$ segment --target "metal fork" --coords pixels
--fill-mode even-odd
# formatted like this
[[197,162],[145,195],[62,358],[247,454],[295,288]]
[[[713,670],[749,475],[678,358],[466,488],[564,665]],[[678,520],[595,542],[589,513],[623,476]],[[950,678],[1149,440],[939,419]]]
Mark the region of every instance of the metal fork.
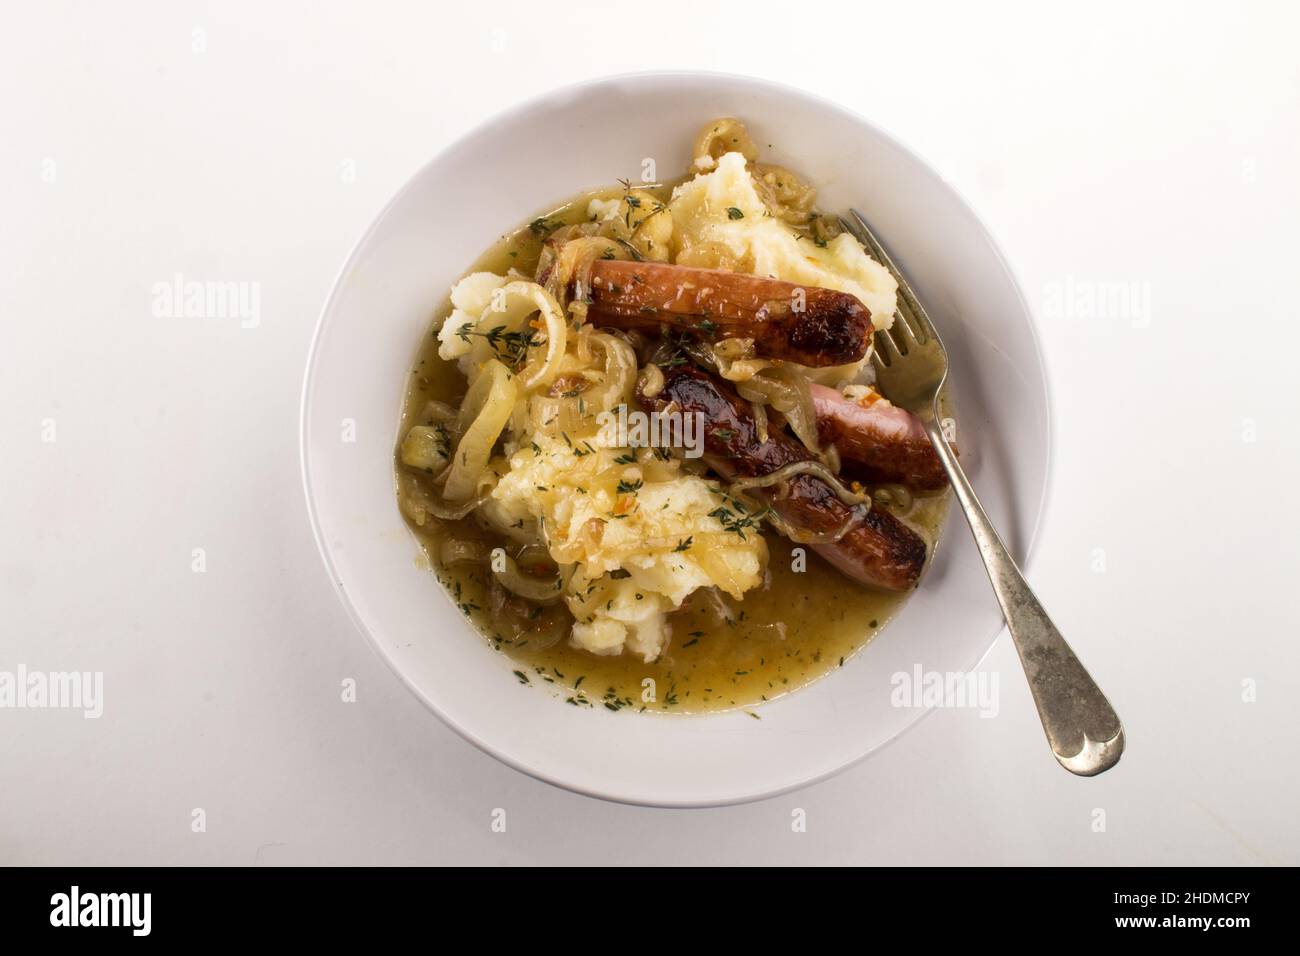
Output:
[[1049,618],[989,520],[944,433],[937,403],[949,369],[946,351],[934,327],[908,283],[858,211],[852,210],[843,224],[897,280],[899,297],[896,321],[888,332],[876,332],[873,359],[881,389],[892,402],[919,417],[944,467],[972,531],[1024,669],[1047,739],[1058,762],[1072,774],[1094,776],[1116,765],[1124,749],[1124,730],[1112,706]]

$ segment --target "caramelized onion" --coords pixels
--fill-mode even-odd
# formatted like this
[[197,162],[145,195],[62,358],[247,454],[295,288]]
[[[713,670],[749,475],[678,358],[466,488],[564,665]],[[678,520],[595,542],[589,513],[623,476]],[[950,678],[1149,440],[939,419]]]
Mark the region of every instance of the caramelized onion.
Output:
[[867,510],[864,506],[858,505],[853,508],[854,517],[833,531],[817,533],[795,528],[777,514],[769,512],[767,518],[780,533],[795,543],[812,545],[835,544],[863,523]]
[[748,162],[757,158],[758,151],[744,124],[736,118],[726,117],[715,120],[706,126],[697,137],[692,152],[695,167],[702,170],[712,169],[720,157],[730,152],[740,152]]
[[[515,560],[506,554],[492,556],[492,569],[497,581],[510,592],[536,604],[545,606],[558,602],[563,596],[563,578],[558,575],[549,579],[542,579],[526,574],[520,570]],[[505,565],[503,570],[497,570],[497,563]]]
[[911,508],[914,500],[911,491],[905,486],[901,484],[887,484],[876,487],[873,497],[878,503],[898,513],[904,513]]
[[439,564],[445,567],[465,563],[481,563],[487,559],[489,551],[487,545],[483,542],[450,537],[443,540],[439,548]]
[[631,401],[638,372],[636,353],[626,340],[606,332],[598,332],[591,337],[604,353],[603,382],[599,388],[594,390],[588,401],[588,406],[594,406],[596,411],[607,411]]
[[437,428],[418,424],[409,430],[399,449],[400,461],[406,466],[432,472],[435,468],[439,470],[446,465],[448,452],[444,435],[439,433]]
[[772,215],[792,225],[804,226],[809,224],[810,216],[816,197],[816,190],[796,174],[781,166],[763,163],[752,163],[750,167],[755,190]]
[[638,374],[637,385],[637,393],[651,399],[661,393],[665,383],[662,370],[656,365],[652,363],[642,368]]
[[484,493],[463,503],[449,503],[441,500],[412,477],[410,484],[403,485],[401,501],[404,509],[420,528],[426,525],[428,514],[443,521],[459,521],[490,499],[490,494]]
[[727,494],[738,498],[751,489],[783,485],[797,475],[810,475],[824,481],[842,502],[851,509],[853,517],[831,532],[817,533],[795,528],[774,512],[769,509],[764,516],[783,535],[796,543],[814,545],[835,543],[863,523],[869,508],[866,495],[850,491],[821,461],[809,460],[788,464],[766,475],[737,479],[727,489]]
[[447,424],[456,420],[458,416],[457,410],[449,404],[436,400],[429,400],[425,405],[422,412],[422,416],[425,421],[437,424]]
[[593,263],[599,259],[616,259],[625,260],[633,257],[629,249],[613,238],[601,236],[580,236],[564,242],[556,248],[554,264],[546,277],[545,288],[559,302],[569,305],[569,288],[577,288],[579,301],[585,299],[591,288],[590,275]]
[[487,467],[492,449],[513,412],[517,394],[515,380],[503,364],[490,359],[474,380],[460,413],[462,436],[457,446],[444,483],[443,494],[450,502],[463,502],[472,495]]
[[760,443],[766,443],[769,437],[768,430],[768,423],[765,405],[759,401],[751,402],[752,413],[754,418],[757,436]]
[[734,495],[755,488],[767,487],[784,482],[797,475],[811,475],[825,482],[843,503],[850,506],[860,505],[868,500],[865,494],[853,492],[842,484],[837,476],[832,473],[822,462],[814,460],[806,460],[791,463],[765,475],[737,479],[728,486],[728,493]]
[[788,367],[776,367],[770,373],[778,380],[787,384],[791,388],[792,399],[791,408],[778,408],[786,417],[792,430],[808,450],[815,454],[820,454],[815,408],[807,378],[796,370]]

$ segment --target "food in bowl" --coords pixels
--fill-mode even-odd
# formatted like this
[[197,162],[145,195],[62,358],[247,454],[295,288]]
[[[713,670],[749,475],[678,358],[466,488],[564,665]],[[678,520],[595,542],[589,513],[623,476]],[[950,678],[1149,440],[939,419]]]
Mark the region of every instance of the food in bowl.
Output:
[[760,705],[833,670],[869,641],[916,587],[947,510],[946,477],[920,423],[875,389],[870,359],[874,333],[893,323],[896,282],[834,218],[816,211],[814,188],[792,171],[762,162],[742,122],[723,118],[708,124],[694,142],[688,174],[675,182],[617,185],[583,194],[505,234],[452,289],[417,357],[405,398],[395,465],[398,505],[452,599],[495,648],[514,658],[519,683],[552,686],[573,706],[688,713]]

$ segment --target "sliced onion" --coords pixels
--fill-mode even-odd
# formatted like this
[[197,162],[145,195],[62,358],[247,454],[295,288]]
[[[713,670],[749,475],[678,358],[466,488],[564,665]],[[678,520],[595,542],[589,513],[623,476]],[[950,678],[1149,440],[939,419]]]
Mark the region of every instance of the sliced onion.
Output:
[[484,493],[460,504],[452,504],[440,500],[413,476],[404,476],[401,488],[401,502],[404,512],[422,528],[426,523],[429,515],[444,521],[459,521],[489,500],[491,495]]
[[905,513],[912,507],[914,499],[910,489],[901,484],[887,484],[876,487],[873,498],[882,505],[900,513]]
[[[515,560],[507,555],[499,555],[494,558],[493,571],[498,581],[508,590],[516,595],[539,605],[547,605],[556,603],[563,597],[564,577],[558,574],[551,579],[542,579],[526,574],[520,570]],[[502,570],[497,569],[496,563],[504,565]]]
[[822,452],[822,459],[828,470],[837,475],[841,469],[841,458],[837,447],[833,443],[827,445]]
[[562,432],[573,432],[580,427],[585,411],[585,397],[554,397],[541,394],[537,394],[530,397],[528,404],[529,429],[534,432],[551,435],[558,435]]
[[530,354],[529,362],[521,374],[524,388],[529,390],[550,385],[558,374],[567,347],[567,325],[562,308],[552,295],[536,283],[521,281],[505,285],[502,290],[509,325],[513,322],[519,325],[521,331],[527,330],[526,320],[536,310],[544,325],[546,336],[546,350],[544,358],[539,362]]
[[796,370],[784,367],[770,369],[772,376],[790,386],[793,398],[792,407],[779,409],[786,417],[792,430],[808,450],[816,454],[820,453],[816,416],[808,380]]
[[597,344],[604,352],[603,385],[588,397],[587,404],[589,408],[594,405],[597,410],[606,411],[631,401],[638,371],[636,353],[627,341],[603,331],[592,336],[593,343]]
[[530,517],[523,520],[502,505],[499,500],[487,496],[487,499],[475,516],[482,527],[512,541],[526,545],[540,544],[541,539],[537,519]]
[[465,563],[480,563],[486,560],[489,554],[489,547],[483,542],[450,537],[443,540],[439,548],[439,563],[445,567]]
[[836,476],[820,461],[808,460],[789,464],[766,475],[735,480],[727,489],[727,494],[737,498],[752,489],[782,485],[797,475],[811,475],[825,482],[843,503],[850,507],[853,517],[833,531],[817,533],[795,528],[772,510],[766,511],[765,518],[783,535],[796,543],[814,545],[836,543],[851,531],[861,525],[870,509],[866,495],[853,492],[844,486]]
[[428,510],[438,518],[445,521],[452,521],[461,520],[488,500],[491,494],[485,493],[455,507],[449,507],[435,501],[431,502],[428,506]]
[[580,291],[589,292],[592,264],[599,259],[616,259],[625,260],[631,258],[631,253],[614,239],[597,236],[581,236],[570,239],[557,247],[554,265],[546,277],[546,290],[557,300],[567,305],[569,300],[569,289],[576,283]]
[[798,544],[819,545],[836,543],[863,523],[868,509],[864,506],[858,505],[853,508],[854,515],[852,519],[843,523],[839,528],[829,532],[813,532],[795,528],[777,514],[769,512],[767,516],[773,527],[788,539]]
[[591,337],[594,330],[593,327],[584,323],[580,329],[576,341],[575,353],[579,361],[585,365],[590,364],[593,358],[593,354],[591,350]]
[[767,487],[784,482],[797,475],[811,475],[825,482],[843,503],[852,506],[861,504],[869,500],[865,493],[856,493],[847,488],[821,461],[807,460],[791,463],[765,475],[736,479],[728,488],[728,494],[742,493],[750,489]]
[[430,421],[436,424],[445,424],[455,421],[458,417],[458,411],[449,404],[435,400],[430,400],[425,405],[422,412],[423,421]]
[[400,460],[406,466],[427,471],[440,470],[447,464],[447,453],[445,433],[440,434],[436,428],[418,424],[409,430],[399,449]]
[[521,568],[530,568],[525,573],[535,578],[541,576],[533,568],[539,566],[544,568],[552,574],[557,573],[557,566],[546,547],[540,544],[529,544],[519,549],[516,558],[516,563],[521,565]]
[[697,136],[693,149],[693,158],[695,167],[700,170],[710,170],[715,167],[718,159],[727,152],[741,152],[747,161],[754,161],[759,153],[744,124],[740,120],[730,117],[724,117],[713,121],[703,128]]
[[769,437],[768,430],[768,422],[765,405],[761,402],[757,401],[752,401],[751,406],[756,428],[757,437],[760,443],[766,443]]
[[637,392],[648,398],[652,398],[660,394],[664,388],[665,382],[662,370],[656,365],[652,363],[642,368],[638,374],[637,383]]
[[488,464],[492,448],[513,412],[518,390],[514,378],[501,362],[490,360],[475,378],[460,413],[462,436],[456,448],[444,485],[443,495],[451,502],[463,502],[473,494]]

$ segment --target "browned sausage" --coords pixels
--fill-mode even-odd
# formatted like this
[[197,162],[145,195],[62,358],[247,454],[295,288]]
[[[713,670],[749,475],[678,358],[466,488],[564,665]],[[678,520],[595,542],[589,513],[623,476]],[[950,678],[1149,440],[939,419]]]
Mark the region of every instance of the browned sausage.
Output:
[[[653,397],[640,396],[643,402],[660,411],[674,403],[683,414],[703,414],[704,462],[725,480],[766,475],[795,462],[813,460],[813,456],[801,445],[780,432],[770,432],[767,441],[760,441],[750,404],[742,401],[730,386],[692,365],[686,364],[664,370],[663,389]],[[893,515],[873,504],[861,522],[837,542],[810,546],[853,580],[893,590],[903,590],[915,585],[926,559],[925,541]],[[776,497],[776,488],[751,491],[794,528],[816,535],[833,534],[856,516],[823,479],[805,473],[788,479],[788,495]]]
[[904,409],[880,401],[870,404],[862,404],[848,400],[837,390],[812,383],[811,391],[814,404],[820,441],[825,444],[834,444],[844,462],[843,472],[868,483],[898,482],[918,490],[935,490],[948,486],[947,475],[919,419]]
[[672,325],[707,339],[753,338],[757,355],[817,367],[858,362],[866,353],[873,329],[870,312],[855,296],[837,291],[737,273],[649,262],[598,260],[590,268],[590,322],[626,328]]

